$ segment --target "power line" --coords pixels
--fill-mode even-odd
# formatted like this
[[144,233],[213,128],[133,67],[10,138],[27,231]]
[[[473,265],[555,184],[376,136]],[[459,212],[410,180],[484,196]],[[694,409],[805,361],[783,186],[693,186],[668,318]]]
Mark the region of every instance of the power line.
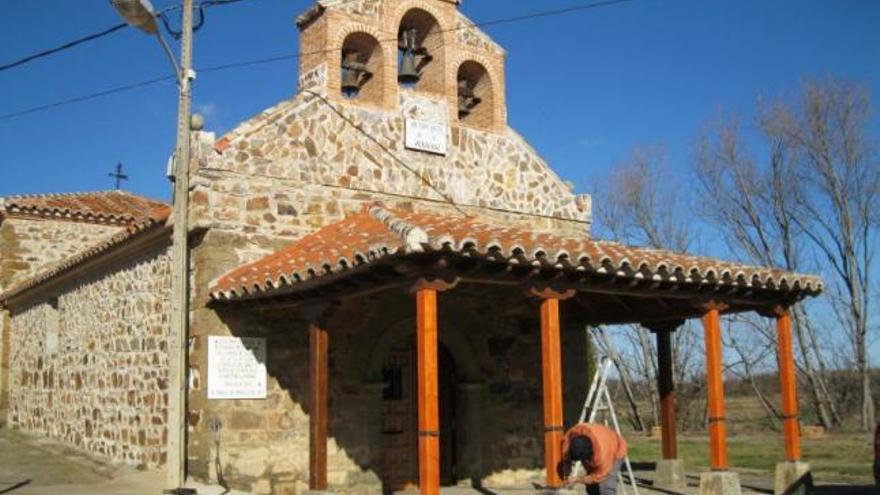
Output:
[[127,27],[127,23],[121,23],[105,30],[68,42],[57,47],[39,52],[25,57],[16,61],[0,66],[0,72],[22,65],[34,60],[41,58],[72,48],[76,46],[105,36]]
[[311,94],[316,99],[321,102],[344,121],[358,131],[364,136],[375,144],[401,166],[414,175],[424,184],[434,191],[447,202],[462,214],[467,215],[454,201],[451,197],[438,188],[425,176],[419,172],[400,158],[374,136],[346,115],[338,108],[327,100],[324,96],[314,91],[307,89],[303,89],[302,92]]
[[70,104],[89,100],[148,86],[170,80],[176,80],[176,76],[172,75],[160,77],[135,83],[117,87],[91,94],[72,98],[30,108],[16,112],[0,115],[0,120],[4,120],[36,112]]
[[[565,8],[538,12],[517,16],[486,21],[436,31],[428,34],[426,38],[446,33],[464,30],[476,27],[494,26],[545,17],[555,16],[631,2],[636,0],[604,0]],[[200,69],[200,72],[209,72],[233,68],[257,65],[298,58],[305,56],[315,55],[342,50],[341,46],[305,52],[286,54],[251,60],[224,64]],[[398,43],[398,38],[379,39],[377,43]]]
[[[121,23],[107,29],[63,44],[57,47],[32,54],[10,63],[4,65],[0,65],[0,72],[14,68],[35,60],[75,47],[79,45],[108,35],[125,28],[128,27],[128,23]],[[205,9],[212,6],[229,4],[239,2],[244,0],[204,0],[197,5],[200,15],[200,20],[196,30],[204,24],[205,14]],[[162,20],[169,32],[175,35],[178,34],[173,31],[167,18],[168,13],[181,9],[181,6],[177,5],[162,10],[156,13],[156,16]]]
[[[532,19],[555,16],[631,2],[636,0],[605,0],[586,4],[506,18],[492,20],[455,27],[431,33],[432,35],[474,28],[518,22]],[[171,79],[175,76],[165,76],[105,90],[87,95],[76,97],[5,114],[0,114],[0,121],[9,119],[40,111],[93,99],[113,94],[148,86]],[[294,59],[304,56],[314,55],[341,50],[342,46],[312,51],[287,54],[217,65],[197,69],[197,72],[206,73],[265,64]],[[206,3],[221,5],[228,3],[235,3],[242,0],[206,0]],[[397,38],[391,39],[377,40],[381,43],[386,42],[398,42]]]

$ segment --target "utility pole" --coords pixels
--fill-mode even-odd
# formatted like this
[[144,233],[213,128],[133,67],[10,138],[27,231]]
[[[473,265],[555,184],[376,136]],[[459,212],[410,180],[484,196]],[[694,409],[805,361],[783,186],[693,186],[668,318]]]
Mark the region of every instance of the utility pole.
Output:
[[191,83],[196,78],[192,66],[193,18],[194,0],[182,0],[182,23],[180,35],[180,64],[178,64],[171,49],[163,38],[157,22],[158,17],[149,0],[111,0],[112,5],[127,23],[150,35],[155,35],[175,70],[178,82],[179,98],[177,125],[177,140],[174,158],[174,188],[172,218],[173,225],[171,261],[172,265],[170,326],[168,340],[168,366],[169,370],[167,424],[168,437],[166,446],[167,452],[165,493],[173,495],[195,495],[197,490],[184,488],[186,480],[186,421],[188,382],[187,364],[189,309],[189,277],[188,220],[189,174],[191,143],[191,128],[201,129],[202,119],[191,119]]
[[179,80],[179,102],[177,126],[177,141],[175,157],[173,211],[172,280],[171,294],[172,306],[169,341],[169,374],[167,424],[168,433],[166,493],[178,494],[191,493],[182,488],[186,480],[186,439],[187,357],[189,298],[188,202],[189,196],[190,132],[191,84],[194,74],[192,68],[193,0],[183,0],[180,73]]

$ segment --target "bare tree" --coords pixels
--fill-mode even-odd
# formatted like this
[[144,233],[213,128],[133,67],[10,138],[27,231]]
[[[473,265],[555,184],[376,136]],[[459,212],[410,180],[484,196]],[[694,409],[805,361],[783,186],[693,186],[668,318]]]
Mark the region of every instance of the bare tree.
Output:
[[872,276],[872,265],[877,243],[877,230],[880,225],[880,168],[874,148],[866,135],[870,113],[870,98],[865,90],[847,82],[829,79],[824,81],[807,81],[794,105],[778,104],[782,109],[776,113],[776,124],[780,141],[785,139],[796,152],[796,177],[803,185],[795,198],[798,212],[793,218],[827,263],[834,278],[831,295],[840,322],[847,331],[852,348],[855,365],[860,379],[861,407],[861,428],[866,431],[874,427],[875,414],[870,382],[870,365],[867,354]]
[[[796,198],[800,196],[800,183],[792,180],[796,167],[795,154],[788,139],[781,139],[779,135],[779,106],[764,112],[758,126],[768,144],[769,155],[765,163],[759,164],[744,144],[743,131],[737,118],[721,118],[703,130],[696,150],[696,174],[700,184],[702,200],[714,207],[704,211],[704,215],[714,224],[734,253],[741,253],[747,261],[765,266],[782,267],[790,271],[802,270],[804,237],[794,217],[796,209]],[[825,366],[814,327],[806,323],[810,321],[801,305],[794,308],[794,324],[800,358],[800,367],[808,382],[810,397],[820,423],[827,428],[841,423],[833,401],[827,392],[826,377],[815,369],[825,370]],[[775,334],[765,333],[769,344],[775,345]]]
[[[693,223],[687,220],[686,195],[675,194],[675,190],[663,186],[674,182],[674,175],[666,166],[664,149],[656,147],[634,149],[628,159],[615,165],[609,178],[596,190],[602,207],[597,213],[599,222],[604,231],[616,240],[661,249],[670,249],[676,251],[686,251],[696,238]],[[656,378],[657,374],[656,348],[648,331],[640,325],[632,325],[626,334],[628,347],[632,350],[627,361],[622,364],[641,377],[646,397],[650,402],[653,425],[659,424],[660,401]],[[678,331],[675,338],[675,348],[680,351],[683,346],[690,346],[692,341],[682,338],[683,332]],[[689,355],[689,352],[675,352],[673,357]],[[686,369],[686,366],[675,366],[676,369]]]
[[645,425],[640,413],[635,395],[632,388],[633,382],[628,368],[621,357],[613,341],[608,335],[605,329],[601,327],[596,327],[595,332],[600,337],[599,344],[604,352],[615,365],[618,371],[621,385],[622,385],[631,413],[630,421],[633,427],[637,431],[646,431]]

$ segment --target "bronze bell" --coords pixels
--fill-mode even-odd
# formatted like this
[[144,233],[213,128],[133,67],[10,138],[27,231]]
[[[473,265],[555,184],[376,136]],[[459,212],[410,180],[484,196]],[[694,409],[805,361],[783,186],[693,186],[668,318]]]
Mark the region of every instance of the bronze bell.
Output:
[[366,76],[369,75],[365,65],[357,61],[358,54],[355,52],[349,52],[344,55],[342,65],[341,90],[346,97],[353,97],[357,95]]
[[398,81],[403,84],[415,84],[420,80],[420,75],[416,67],[415,55],[411,50],[407,50],[403,54],[399,68]]
[[405,28],[400,32],[399,47],[402,52],[402,56],[398,72],[398,82],[409,85],[417,83],[421,77],[417,67],[416,56],[416,30],[413,28]]

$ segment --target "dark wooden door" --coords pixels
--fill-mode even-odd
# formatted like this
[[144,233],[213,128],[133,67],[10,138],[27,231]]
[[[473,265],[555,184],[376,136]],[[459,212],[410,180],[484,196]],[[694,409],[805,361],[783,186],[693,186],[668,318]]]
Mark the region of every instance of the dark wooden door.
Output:
[[383,391],[382,412],[383,422],[382,429],[384,472],[383,478],[386,492],[418,488],[417,410],[416,389],[415,349],[411,343],[405,343],[393,348],[383,367],[383,379],[385,386]]
[[[418,488],[418,429],[416,356],[414,343],[408,342],[394,347],[383,365],[382,435],[384,491],[388,492]],[[455,403],[457,382],[453,360],[447,349],[440,344],[438,350],[440,438],[441,483],[448,486],[456,483],[456,458]]]

